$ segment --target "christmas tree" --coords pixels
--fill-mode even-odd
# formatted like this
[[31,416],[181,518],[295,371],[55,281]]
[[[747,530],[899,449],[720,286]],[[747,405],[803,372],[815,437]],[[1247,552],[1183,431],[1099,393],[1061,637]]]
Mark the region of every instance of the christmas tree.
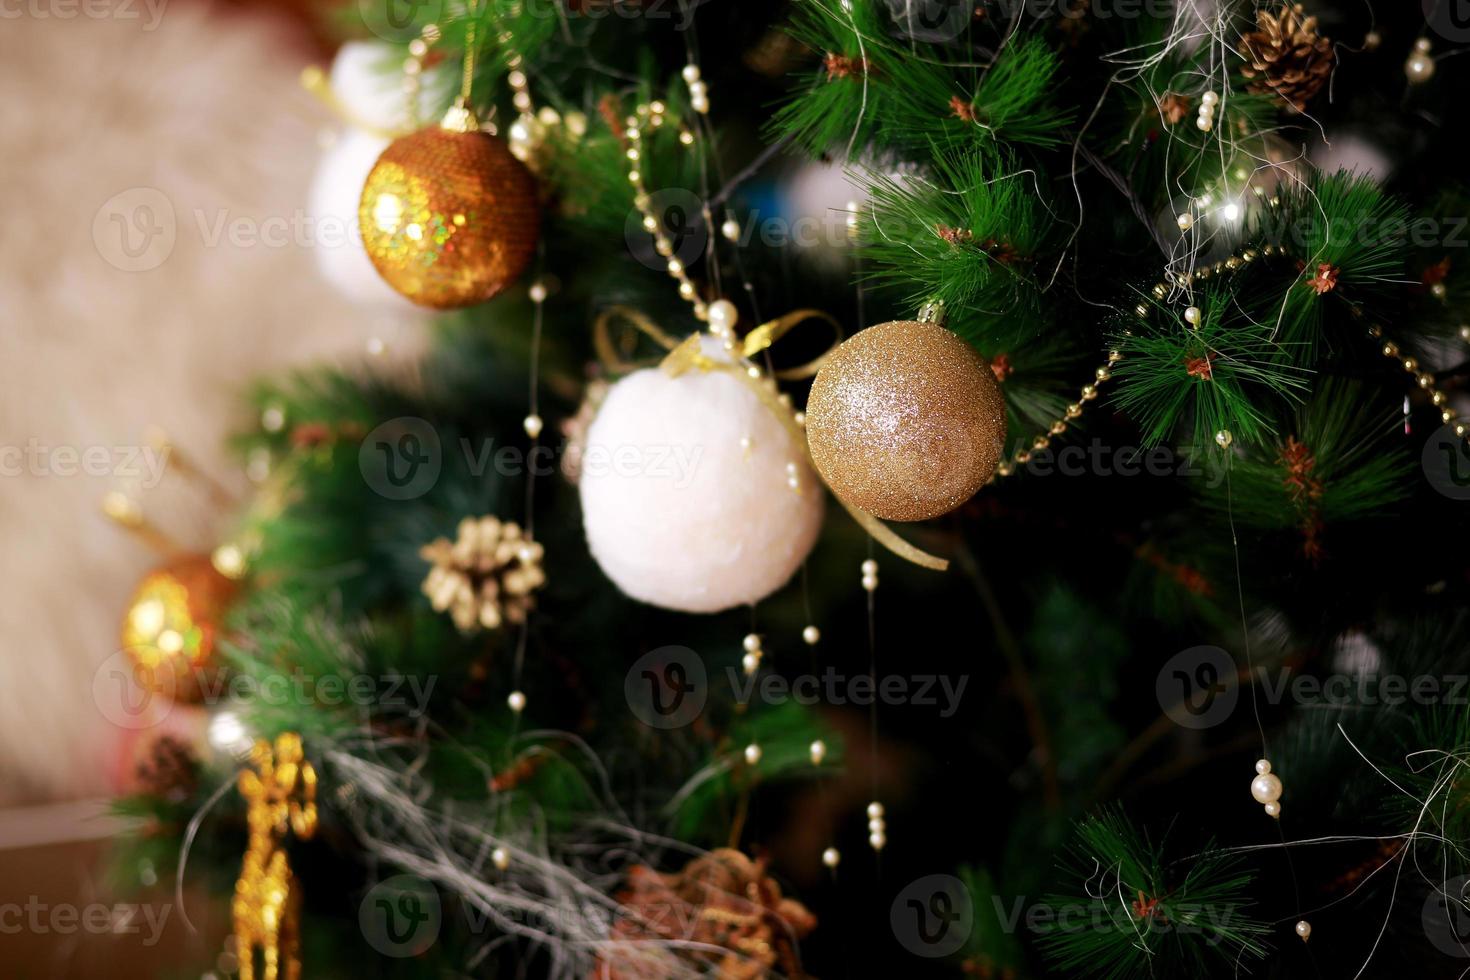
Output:
[[367,304],[410,301],[436,310],[426,354],[413,364],[323,368],[259,382],[250,397],[259,425],[232,435],[258,490],[214,554],[175,559],[143,582],[123,624],[130,669],[163,710],[199,712],[208,737],[156,739],[140,793],[117,803],[143,829],[117,848],[118,877],[209,883],[230,899],[229,963],[243,975],[599,976],[1453,976],[1466,959],[1466,708],[1470,379],[1465,181],[1448,119],[1467,33],[1448,3],[1374,11],[1362,4],[794,0],[790,3],[474,0],[346,12],[337,63],[304,77],[341,115],[344,136],[323,161],[317,207],[345,206],[363,246],[323,256],[324,273]]

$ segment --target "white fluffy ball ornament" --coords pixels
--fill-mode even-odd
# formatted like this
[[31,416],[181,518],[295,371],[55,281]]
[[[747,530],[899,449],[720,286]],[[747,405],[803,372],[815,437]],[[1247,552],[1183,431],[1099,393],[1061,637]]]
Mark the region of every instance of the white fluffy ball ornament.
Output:
[[328,83],[332,94],[351,123],[386,133],[407,131],[438,119],[450,102],[457,77],[447,61],[420,72],[417,99],[417,120],[410,118],[408,99],[403,90],[403,52],[392,44],[379,41],[349,41],[340,46],[331,66]]
[[[803,448],[745,380],[726,370],[690,370],[675,378],[653,367],[635,372],[613,385],[589,429],[581,465],[580,493],[589,548],[606,575],[630,597],[673,610],[707,613],[761,600],[787,582],[813,547],[824,513],[824,490],[806,462]],[[718,343],[706,338],[703,352],[712,359],[727,360]]]
[[312,251],[322,276],[347,298],[355,302],[407,310],[411,306],[389,286],[377,272],[362,246],[357,226],[359,202],[366,177],[390,141],[363,131],[349,128],[340,134],[332,145],[324,150],[309,193],[308,209],[316,231]]

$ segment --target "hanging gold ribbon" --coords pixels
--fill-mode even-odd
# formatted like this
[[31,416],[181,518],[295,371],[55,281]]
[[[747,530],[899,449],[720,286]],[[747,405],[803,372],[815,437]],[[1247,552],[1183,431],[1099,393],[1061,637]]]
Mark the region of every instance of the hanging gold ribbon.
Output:
[[[734,360],[717,360],[704,353],[699,332],[677,341],[641,312],[625,306],[612,306],[602,312],[594,322],[594,346],[600,360],[609,373],[620,374],[656,363],[672,378],[694,369],[702,371],[720,370],[742,380],[785,427],[811,467],[805,432],[787,406],[783,405],[771,377],[787,380],[813,377],[842,338],[841,324],[828,314],[814,309],[799,309],[757,326],[745,336],[737,351],[740,359],[749,359],[766,350],[801,323],[821,320],[834,328],[835,340],[824,353],[805,363],[772,373],[751,375]],[[948,561],[923,551],[898,535],[874,515],[839,500],[843,507],[873,539],[897,556],[922,567],[940,571],[948,569]],[[667,352],[661,360],[632,358],[632,351],[640,334],[650,338]],[[612,325],[620,321],[632,327],[615,342]]]

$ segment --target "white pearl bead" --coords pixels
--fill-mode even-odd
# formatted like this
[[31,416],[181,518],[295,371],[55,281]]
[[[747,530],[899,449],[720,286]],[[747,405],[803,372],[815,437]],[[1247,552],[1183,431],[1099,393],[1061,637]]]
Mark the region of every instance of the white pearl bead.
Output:
[[876,851],[880,851],[886,846],[886,835],[880,832],[870,834],[869,839],[870,847]]
[[864,575],[876,575],[878,571],[878,565],[876,561],[872,559],[866,559],[861,566],[861,570]]
[[1205,132],[1209,132],[1213,129],[1214,123],[1210,117],[1202,115],[1197,118],[1196,124],[1198,129]]
[[873,818],[868,821],[868,826],[871,833],[883,833],[886,829],[886,822],[881,818]]
[[1464,325],[1459,328],[1459,335],[1462,340],[1470,344],[1470,325]]
[[828,847],[823,851],[822,858],[823,863],[826,867],[834,869],[837,867],[841,859],[840,852],[834,847]]
[[720,332],[732,329],[738,320],[738,310],[732,302],[726,299],[718,299],[708,305],[707,312],[707,320],[715,332]]
[[1264,804],[1277,802],[1282,794],[1282,785],[1280,779],[1272,773],[1260,774],[1252,781],[1251,792],[1254,799],[1258,802]]
[[885,814],[884,806],[881,802],[875,801],[869,804],[866,811],[869,818],[882,818]]
[[757,634],[752,633],[746,635],[742,642],[743,649],[747,651],[752,652],[759,650],[762,645],[761,637]]
[[544,423],[540,416],[536,414],[529,414],[523,421],[523,427],[526,434],[532,438],[536,438],[543,431]]
[[508,851],[502,847],[497,847],[492,852],[491,856],[492,862],[497,869],[504,872],[508,867],[510,863],[510,857]]
[[1310,923],[1305,920],[1300,920],[1295,925],[1294,929],[1296,934],[1304,941],[1309,940],[1312,930]]
[[526,696],[522,691],[512,691],[507,698],[507,703],[509,707],[513,712],[518,713],[522,712],[526,706],[527,701]]
[[760,657],[753,653],[747,653],[742,656],[742,669],[747,676],[755,674],[759,668],[760,661]]
[[539,304],[544,302],[547,297],[547,288],[542,282],[535,282],[529,287],[528,294],[532,302]]
[[1277,802],[1264,804],[1264,809],[1267,815],[1273,818],[1279,818],[1281,811],[1281,805]]
[[819,739],[812,742],[809,748],[810,757],[814,765],[820,765],[825,758],[827,752],[827,748],[824,741]]
[[683,80],[691,85],[699,80],[701,76],[700,68],[695,64],[690,63],[683,67],[681,73]]
[[1197,307],[1190,306],[1184,312],[1184,316],[1187,322],[1193,326],[1198,326],[1202,317],[1201,310]]
[[1257,774],[1262,775],[1269,774],[1272,770],[1271,763],[1265,758],[1258,760],[1255,764],[1255,770]]
[[1213,91],[1207,91],[1202,95],[1201,100],[1202,106],[1215,106],[1219,101],[1219,97],[1217,93]]
[[816,645],[820,639],[820,629],[814,625],[808,625],[803,629],[802,634],[803,641],[809,645]]
[[1432,44],[1428,38],[1420,38],[1416,40],[1414,47],[1416,51],[1427,53],[1432,49]]
[[1176,220],[1178,226],[1181,231],[1189,231],[1193,224],[1193,217],[1187,213],[1181,213]]
[[720,229],[723,236],[730,241],[737,241],[740,236],[740,228],[738,223],[733,219],[726,219],[722,224]]
[[756,765],[760,760],[762,756],[762,748],[757,744],[753,743],[746,746],[744,750],[744,758],[748,765]]
[[1405,71],[1410,82],[1417,83],[1426,81],[1433,77],[1437,66],[1435,60],[1427,54],[1416,54],[1409,57],[1405,65]]

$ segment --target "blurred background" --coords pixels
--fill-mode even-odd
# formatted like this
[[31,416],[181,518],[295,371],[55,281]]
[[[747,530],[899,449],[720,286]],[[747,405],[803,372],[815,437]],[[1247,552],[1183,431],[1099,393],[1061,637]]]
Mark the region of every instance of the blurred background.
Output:
[[299,84],[303,67],[331,57],[320,23],[300,4],[270,0],[226,4],[197,0],[18,0],[0,8],[0,153],[12,200],[0,228],[0,627],[0,972],[7,976],[158,976],[186,931],[179,921],[163,922],[157,943],[143,922],[132,955],[121,959],[88,928],[16,929],[27,908],[43,917],[64,902],[84,913],[99,891],[100,842],[116,829],[100,812],[132,768],[132,733],[109,723],[93,701],[93,676],[117,649],[118,614],[143,573],[159,559],[149,536],[124,530],[103,514],[104,498],[119,492],[142,506],[146,522],[182,548],[212,548],[229,496],[245,492],[249,478],[227,453],[222,435],[238,427],[242,389],[251,377],[322,359],[405,356],[417,316],[406,307],[350,299],[324,279],[313,251],[357,245],[314,240],[309,201],[313,172],[340,134],[327,110]]

